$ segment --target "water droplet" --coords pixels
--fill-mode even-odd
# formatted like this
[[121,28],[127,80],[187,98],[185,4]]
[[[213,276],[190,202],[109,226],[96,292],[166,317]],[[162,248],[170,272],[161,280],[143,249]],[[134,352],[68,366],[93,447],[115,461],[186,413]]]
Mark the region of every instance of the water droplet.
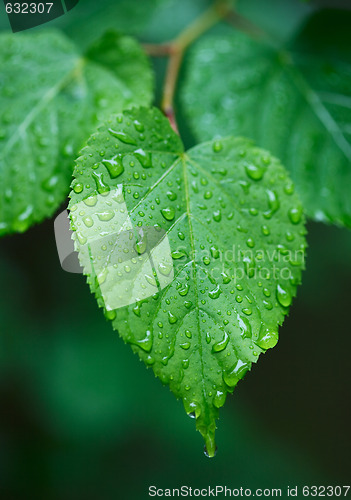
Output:
[[257,181],[261,179],[263,179],[262,178],[264,174],[264,169],[261,167],[257,165],[251,164],[246,164],[245,167],[246,173],[250,179]]
[[204,256],[206,257],[203,257],[203,261],[205,265],[209,265],[211,261],[209,257],[208,256]]
[[141,309],[140,304],[135,304],[137,305],[133,308],[133,312],[136,316],[140,317],[141,315]]
[[240,329],[241,329],[241,334],[242,338],[251,338],[252,336],[252,330],[251,325],[249,321],[246,317],[241,317],[239,314],[237,317]]
[[213,400],[213,403],[216,408],[221,408],[225,403],[226,397],[226,393],[222,391],[218,390],[217,390]]
[[126,144],[135,145],[137,144],[135,139],[129,135],[125,133],[120,131],[116,131],[110,128],[109,131],[110,134],[118,139],[122,142]]
[[79,232],[76,233],[79,243],[82,245],[84,245],[87,241],[86,237],[84,236]]
[[176,192],[175,194],[173,191],[168,191],[167,194],[168,199],[171,201],[175,201],[177,198]]
[[276,295],[277,297],[278,302],[284,307],[288,307],[290,306],[292,302],[292,298],[290,293],[279,285],[277,285]]
[[228,284],[231,280],[230,276],[228,275],[224,272],[222,272],[221,275],[223,279],[223,284]]
[[145,274],[145,278],[148,283],[153,286],[157,287],[157,282],[154,275],[151,276],[147,274]]
[[114,217],[115,213],[113,210],[105,210],[105,211],[97,213],[97,215],[100,221],[109,221]]
[[268,236],[270,234],[270,230],[268,226],[264,225],[261,228],[261,232],[262,230],[263,235]]
[[189,367],[189,359],[185,359],[183,360],[182,361],[182,366],[185,370],[186,369]]
[[220,222],[221,220],[222,214],[221,216],[221,211],[220,209],[218,210],[213,212],[213,218],[215,222]]
[[220,254],[220,252],[217,246],[216,245],[212,245],[214,246],[211,246],[210,250],[212,257],[216,259],[219,258]]
[[211,458],[215,457],[215,456],[217,453],[217,445],[213,453],[211,451],[211,455],[209,452],[205,444],[204,449],[204,453],[206,457]]
[[113,179],[117,177],[123,173],[124,169],[122,160],[123,156],[119,154],[115,156],[110,160],[105,159],[101,161],[105,167],[106,167],[111,178]]
[[138,243],[135,244],[135,249],[138,254],[140,255],[144,253],[146,251],[147,247],[147,241],[144,239],[141,240],[136,242]]
[[154,364],[155,363],[155,359],[151,356],[150,355],[146,358],[145,363],[150,366]]
[[215,141],[213,144],[212,148],[215,153],[216,153],[220,152],[223,148],[223,146],[221,142],[219,141]]
[[213,344],[212,349],[212,353],[217,353],[222,351],[226,348],[229,341],[229,337],[227,333],[225,332],[224,331],[224,336],[222,340],[218,342]]
[[226,384],[230,387],[234,387],[242,377],[243,377],[250,367],[250,364],[239,359],[229,372],[225,372],[223,375],[223,379]]
[[77,194],[81,193],[82,192],[84,188],[83,184],[78,182],[79,183],[76,183],[73,187],[73,191]]
[[139,132],[143,132],[144,130],[144,125],[139,122],[138,120],[134,120],[134,125],[135,129]]
[[146,352],[150,352],[152,348],[153,341],[153,337],[151,331],[149,330],[147,330],[144,338],[140,340],[135,341],[136,346],[137,345]]
[[183,287],[184,288],[182,288],[178,291],[179,295],[184,296],[186,296],[188,292],[190,287],[189,286],[186,282]]
[[280,206],[280,203],[277,195],[274,191],[268,190],[267,189],[268,202],[269,210],[267,211],[263,214],[266,219],[270,219],[278,210]]
[[173,324],[177,322],[177,317],[174,315],[169,311],[168,312],[168,320],[170,324]]
[[83,200],[86,205],[90,207],[95,206],[97,202],[97,196],[95,195],[91,195],[89,196]]
[[174,219],[175,215],[175,211],[173,207],[169,207],[161,210],[161,213],[163,216],[167,221],[171,221]]
[[152,166],[152,158],[151,153],[147,152],[146,153],[143,149],[139,149],[135,151],[134,150],[134,154],[139,161],[143,168],[151,168]]
[[189,349],[191,344],[188,342],[184,342],[186,343],[181,343],[180,346],[182,349],[187,350]]
[[82,220],[83,220],[84,224],[89,228],[93,226],[94,222],[92,218],[93,217],[88,216],[84,216]]
[[116,317],[116,311],[114,310],[110,310],[112,311],[105,311],[105,316],[108,320],[113,321]]
[[159,263],[158,268],[161,274],[165,276],[169,276],[170,273],[173,268],[173,267],[171,264],[167,263]]
[[102,173],[92,172],[92,177],[93,177],[96,184],[96,187],[99,194],[103,195],[108,193],[110,189],[108,185],[105,184],[103,179],[103,175]]
[[261,348],[266,350],[267,349],[272,348],[277,344],[278,340],[278,333],[274,331],[268,329],[262,333],[259,338],[255,343],[256,344]]
[[290,195],[294,193],[294,185],[291,181],[289,182],[285,185],[284,190],[286,194]]
[[222,292],[219,285],[215,288],[215,289],[209,292],[209,294],[208,294],[211,299],[215,299],[219,298],[219,297]]
[[176,260],[183,258],[183,257],[187,255],[182,251],[178,250],[174,251],[172,251],[171,254],[172,258]]
[[302,215],[302,208],[300,207],[294,207],[289,210],[288,215],[289,218],[292,224],[297,224],[301,221]]

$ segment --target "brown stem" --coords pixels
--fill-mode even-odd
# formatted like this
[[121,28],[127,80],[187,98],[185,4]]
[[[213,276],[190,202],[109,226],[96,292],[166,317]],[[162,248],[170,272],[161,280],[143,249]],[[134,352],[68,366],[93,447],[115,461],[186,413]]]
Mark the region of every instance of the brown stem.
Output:
[[178,133],[178,129],[175,117],[174,106],[174,98],[179,72],[184,54],[188,47],[205,32],[213,26],[228,13],[231,7],[230,3],[221,0],[217,0],[212,6],[181,32],[177,38],[166,45],[168,50],[169,60],[166,75],[163,95],[161,107],[164,113],[168,118],[173,129]]
[[267,39],[269,38],[268,34],[249,20],[239,14],[233,10],[229,10],[226,14],[224,18],[225,21],[239,30],[247,34],[253,38],[260,39]]
[[170,43],[156,44],[150,44],[146,43],[142,45],[142,46],[144,50],[149,56],[156,57],[166,57],[170,55],[172,51],[172,44]]

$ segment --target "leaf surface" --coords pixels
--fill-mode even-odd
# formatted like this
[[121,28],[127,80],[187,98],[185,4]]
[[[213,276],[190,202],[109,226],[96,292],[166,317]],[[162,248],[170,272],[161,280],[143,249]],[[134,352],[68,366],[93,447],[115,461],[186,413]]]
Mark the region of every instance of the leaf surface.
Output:
[[[259,355],[278,342],[278,329],[289,309],[304,267],[305,232],[302,208],[293,186],[280,162],[265,151],[256,148],[249,139],[231,137],[202,144],[185,153],[181,141],[158,110],[139,108],[114,116],[92,136],[77,161],[70,204],[73,233],[88,282],[105,314],[119,334],[177,397],[182,399],[186,412],[196,418],[196,426],[204,437],[208,454],[215,454],[215,421],[227,395],[257,360]],[[147,248],[148,243],[155,234],[160,236]]]
[[340,11],[323,11],[310,19],[295,39],[286,46],[275,47],[268,43],[251,39],[238,31],[228,35],[204,38],[193,50],[189,62],[188,73],[183,95],[183,101],[193,129],[199,140],[206,140],[216,135],[243,134],[253,138],[259,145],[268,149],[282,160],[295,182],[307,213],[315,219],[351,226],[351,93],[350,78],[351,74],[350,31],[351,13]]
[[67,195],[73,168],[73,161],[83,142],[90,134],[98,122],[105,120],[111,111],[118,112],[132,104],[149,104],[152,97],[152,75],[147,58],[134,40],[109,32],[93,46],[85,56],[81,55],[76,47],[63,35],[55,31],[29,34],[1,34],[0,40],[0,235],[17,231],[23,232],[31,225],[52,214]]

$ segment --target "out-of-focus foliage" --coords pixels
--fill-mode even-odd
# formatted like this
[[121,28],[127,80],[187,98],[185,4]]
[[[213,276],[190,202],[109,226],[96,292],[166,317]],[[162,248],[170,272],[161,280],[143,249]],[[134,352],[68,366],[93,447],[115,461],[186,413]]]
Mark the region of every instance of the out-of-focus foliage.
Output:
[[5,34],[0,35],[0,208],[0,235],[12,232],[23,232],[35,222],[40,222],[45,217],[52,215],[67,195],[73,168],[73,161],[80,147],[95,125],[108,116],[112,111],[118,112],[136,103],[148,105],[152,101],[153,78],[147,58],[135,40],[112,32],[107,33],[84,54],[64,35],[56,30],[35,33]]
[[182,95],[191,124],[199,140],[208,140],[217,135],[225,136],[229,133],[243,134],[254,138],[260,146],[267,148],[280,158],[289,170],[303,201],[307,214],[316,219],[351,226],[351,114],[350,57],[351,37],[350,33],[351,13],[324,11],[312,17],[297,37],[285,47],[275,47],[270,41],[254,40],[247,35],[235,31],[226,35],[206,38],[193,49],[188,66],[188,76]]

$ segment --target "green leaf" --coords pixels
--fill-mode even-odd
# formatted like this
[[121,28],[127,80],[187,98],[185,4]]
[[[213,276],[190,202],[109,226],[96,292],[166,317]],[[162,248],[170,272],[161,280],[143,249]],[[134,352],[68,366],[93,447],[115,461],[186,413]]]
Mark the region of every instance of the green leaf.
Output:
[[114,116],[93,135],[77,160],[72,187],[70,206],[73,233],[80,259],[92,291],[113,327],[141,358],[184,404],[186,412],[195,416],[197,428],[204,437],[208,454],[212,457],[215,452],[214,431],[219,408],[260,354],[277,343],[279,326],[287,313],[299,283],[304,262],[305,232],[302,208],[293,186],[280,162],[265,151],[257,148],[247,139],[231,137],[199,145],[185,153],[181,141],[158,109],[131,109]]
[[68,193],[74,160],[85,139],[99,122],[105,120],[112,111],[119,112],[133,104],[149,104],[152,98],[153,79],[148,60],[136,42],[130,38],[110,33],[97,42],[85,56],[81,55],[76,47],[63,35],[55,31],[28,34],[1,34],[0,42],[0,235],[12,232],[24,231],[33,224],[53,214]]
[[325,11],[313,16],[301,32],[287,47],[274,47],[263,41],[256,41],[237,31],[229,35],[206,38],[195,47],[190,57],[187,80],[184,88],[183,101],[193,129],[200,140],[205,140],[215,135],[242,134],[252,137],[259,145],[268,149],[280,158],[289,170],[303,201],[308,215],[316,219],[351,226],[351,97],[350,74],[351,12]]
[[101,0],[97,1],[93,0],[82,0],[79,4],[66,15],[56,20],[55,24],[62,29],[74,40],[81,46],[87,46],[98,37],[102,35],[105,31],[111,29],[120,30],[125,33],[138,35],[148,23],[154,12],[164,0]]

